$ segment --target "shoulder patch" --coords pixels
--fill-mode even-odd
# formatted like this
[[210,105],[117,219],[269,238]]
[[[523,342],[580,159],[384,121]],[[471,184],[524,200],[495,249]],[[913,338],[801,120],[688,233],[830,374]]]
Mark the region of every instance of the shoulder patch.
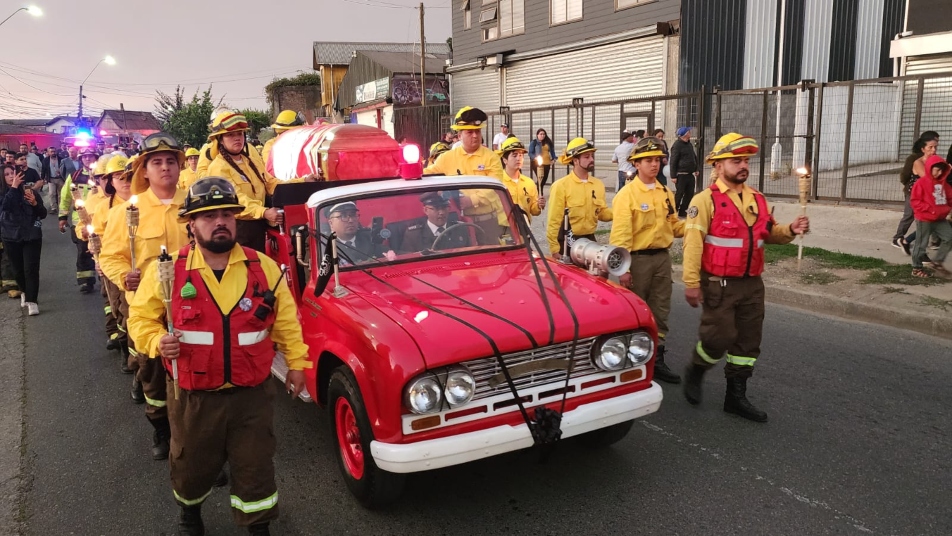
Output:
[[688,218],[694,218],[698,216],[699,211],[697,206],[690,206],[686,214]]

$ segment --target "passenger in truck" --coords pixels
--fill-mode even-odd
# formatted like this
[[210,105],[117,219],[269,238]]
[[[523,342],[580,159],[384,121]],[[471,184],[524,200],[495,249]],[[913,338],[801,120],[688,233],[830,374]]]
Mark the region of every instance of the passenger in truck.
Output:
[[333,205],[326,212],[330,230],[336,234],[336,240],[341,266],[364,263],[382,257],[392,261],[396,256],[393,251],[381,252],[379,247],[373,241],[370,229],[361,227],[359,219],[359,212],[355,203],[347,201]]
[[[429,192],[420,196],[420,200],[423,205],[423,211],[426,217],[423,221],[408,227],[405,232],[402,241],[401,250],[406,253],[410,253],[433,249],[434,242],[449,228],[454,224],[449,222],[450,202],[437,192]],[[470,246],[470,229],[466,226],[460,226],[449,232],[451,234],[438,242],[435,249],[450,249]]]

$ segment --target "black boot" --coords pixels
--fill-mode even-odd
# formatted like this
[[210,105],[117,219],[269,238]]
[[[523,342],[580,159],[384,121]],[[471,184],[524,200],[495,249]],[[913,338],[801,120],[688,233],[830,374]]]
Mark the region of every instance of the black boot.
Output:
[[141,382],[134,376],[132,386],[130,393],[132,400],[135,404],[143,404],[145,400],[143,389]]
[[129,358],[128,347],[126,343],[119,342],[121,343],[120,352],[120,369],[123,374],[131,374],[135,372],[135,370],[129,367]]
[[654,363],[654,378],[667,383],[676,384],[681,383],[681,378],[668,367],[665,362],[665,357],[666,349],[664,345],[660,345],[658,348],[656,359]]
[[269,526],[269,522],[263,522],[248,526],[248,531],[250,535],[257,536],[270,536]]
[[107,340],[106,350],[114,350],[121,349],[122,345],[120,340],[117,338],[111,338]]
[[155,428],[153,436],[152,454],[153,460],[164,460],[168,459],[170,447],[169,444],[171,432],[169,422],[167,418],[163,418],[150,421]]
[[727,378],[727,386],[724,407],[725,412],[732,413],[747,419],[758,422],[767,422],[768,418],[767,414],[754,406],[746,399],[746,390],[747,378]]
[[205,531],[201,515],[201,504],[189,506],[181,506],[182,510],[179,525],[179,536],[204,536]]
[[697,405],[701,403],[702,399],[702,387],[703,377],[706,371],[705,367],[693,363],[688,365],[685,372],[685,382],[683,388],[684,395],[688,402],[693,405]]

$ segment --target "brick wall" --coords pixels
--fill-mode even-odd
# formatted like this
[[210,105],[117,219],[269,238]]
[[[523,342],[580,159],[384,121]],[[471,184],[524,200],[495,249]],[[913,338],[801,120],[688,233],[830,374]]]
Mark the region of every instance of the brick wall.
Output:
[[276,117],[280,111],[287,109],[302,113],[309,109],[315,117],[323,115],[320,110],[320,86],[289,86],[277,88],[272,94],[272,109],[271,111],[272,117]]

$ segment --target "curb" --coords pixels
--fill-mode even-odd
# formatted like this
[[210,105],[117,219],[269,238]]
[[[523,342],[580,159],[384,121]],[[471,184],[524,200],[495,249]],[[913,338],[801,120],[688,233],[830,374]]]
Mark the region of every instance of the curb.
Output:
[[[883,325],[952,340],[952,314],[942,315],[883,307],[788,287],[773,285],[765,280],[767,302],[799,309],[813,313],[820,313],[847,319]],[[672,271],[679,282],[682,271],[679,265]]]

